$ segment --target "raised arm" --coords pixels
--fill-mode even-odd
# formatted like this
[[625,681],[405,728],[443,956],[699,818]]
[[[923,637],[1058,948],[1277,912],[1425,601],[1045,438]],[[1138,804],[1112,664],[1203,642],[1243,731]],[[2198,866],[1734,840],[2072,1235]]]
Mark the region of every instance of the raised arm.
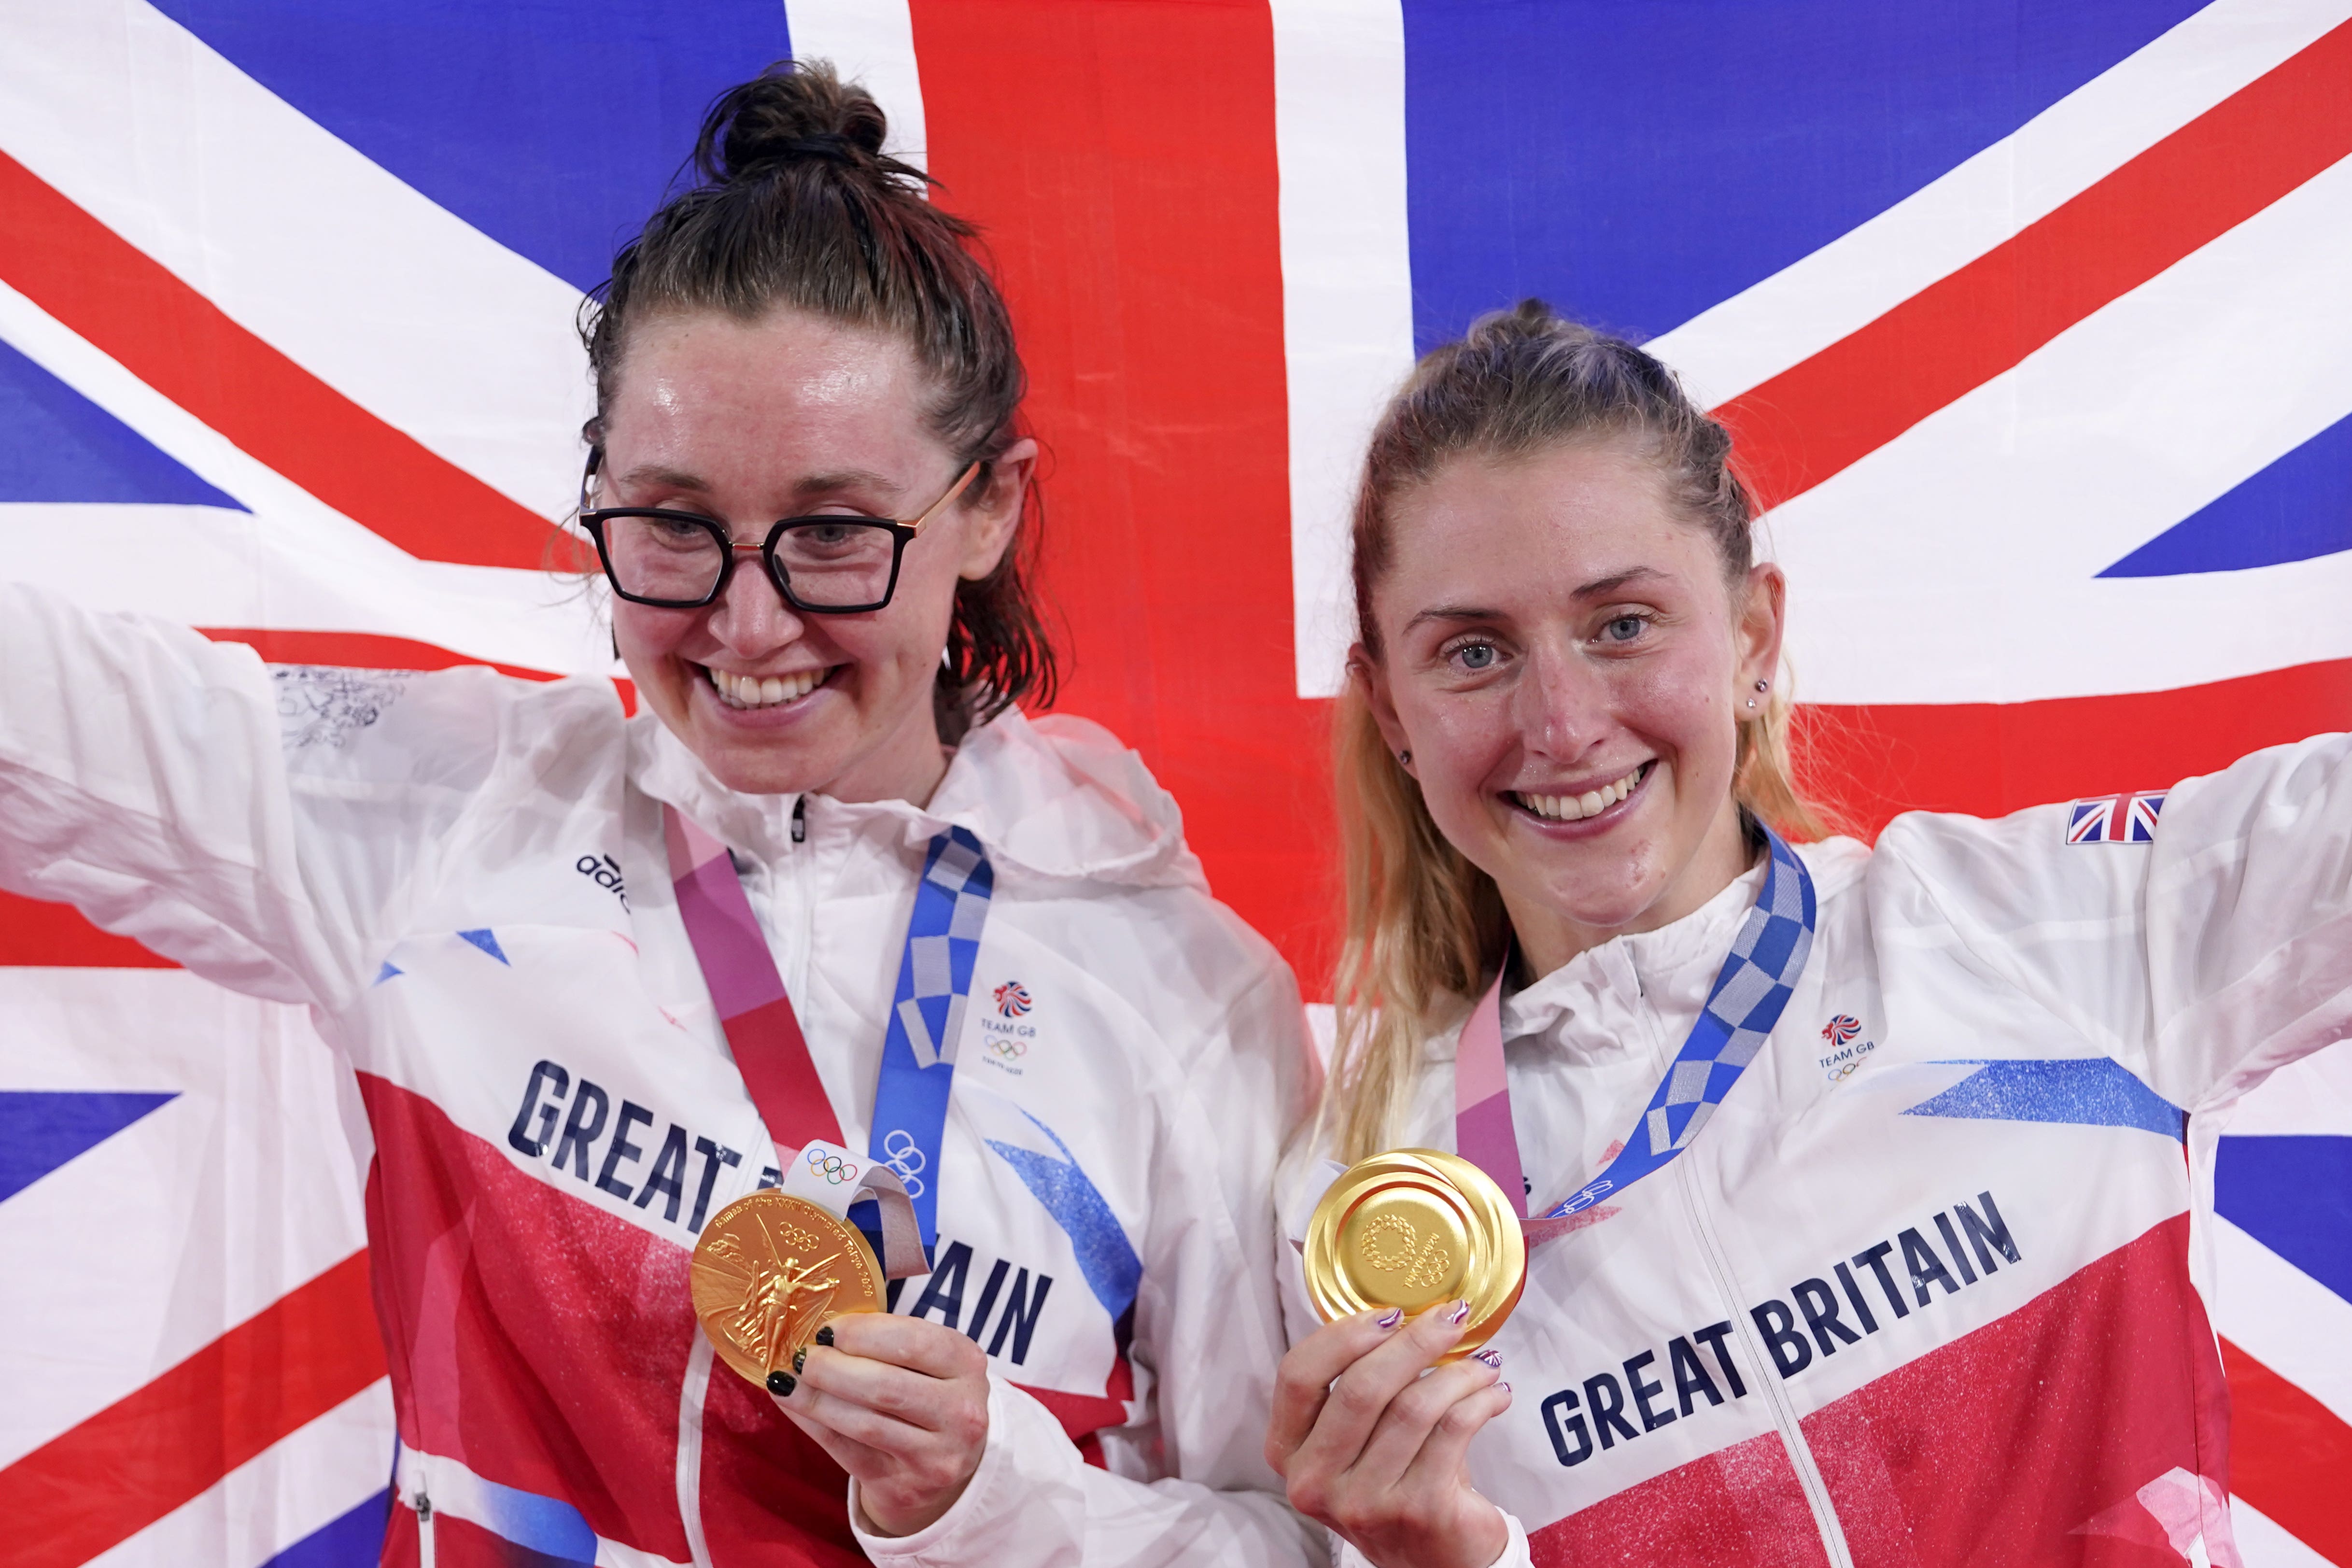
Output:
[[[2279,1067],[2352,1032],[2352,736],[2332,735],[2255,752],[2224,771],[2184,781],[2155,801],[2045,805],[1990,824],[1936,816],[1901,818],[1883,836],[1872,874],[1875,914],[1926,931],[1946,924],[1980,964],[2021,986],[2174,1103],[2192,1111],[2229,1103]],[[2095,809],[2105,816],[2084,834],[2077,816]]]
[[[75,905],[97,924],[136,939],[209,979],[257,996],[332,1007],[364,982],[368,921],[425,832],[454,811],[457,795],[356,779],[349,742],[404,697],[419,678],[269,669],[247,646],[211,642],[190,629],[140,616],[89,612],[43,590],[0,584],[0,889]],[[458,744],[460,770],[478,775],[488,767],[488,746]],[[331,761],[306,782],[298,764],[310,751]],[[425,717],[425,727],[447,735],[448,724]]]

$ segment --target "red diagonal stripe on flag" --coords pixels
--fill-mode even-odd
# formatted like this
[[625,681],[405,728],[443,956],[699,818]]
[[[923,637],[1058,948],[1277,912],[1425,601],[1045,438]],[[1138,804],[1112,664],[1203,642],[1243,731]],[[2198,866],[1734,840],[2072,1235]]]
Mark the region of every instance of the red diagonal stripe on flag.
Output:
[[243,450],[336,510],[417,557],[459,563],[540,569],[570,542],[541,519],[351,401],[235,321],[206,298],[4,153],[0,156],[0,275],[45,310]]
[[2352,660],[2323,662],[2171,690],[2005,703],[1800,707],[1798,719],[1807,788],[1839,807],[1853,830],[1874,835],[1898,810],[1924,809],[1995,817],[2026,806],[2133,790],[2150,794],[2190,775],[2220,770],[2254,751],[2352,726]]
[[2137,156],[2044,217],[1836,343],[1722,405],[1716,412],[1735,428],[1747,471],[1769,503],[1778,504],[1805,492],[2021,361],[2057,335],[2261,211],[2352,153],[2352,23],[2347,23]]
[[0,1510],[13,1568],[76,1568],[198,1496],[234,1469],[384,1376],[384,1363],[370,1294],[368,1256],[363,1250],[341,1262],[150,1383],[0,1471]]
[[2329,1561],[2352,1568],[2352,1510],[2346,1508],[2346,1478],[2352,1475],[2352,1427],[2325,1405],[2224,1338],[2221,1344],[2231,1403],[2231,1480],[2233,1492]]
[[70,905],[37,900],[0,891],[0,965],[21,967],[177,968],[176,963],[155,954],[133,939],[107,932],[90,922]]

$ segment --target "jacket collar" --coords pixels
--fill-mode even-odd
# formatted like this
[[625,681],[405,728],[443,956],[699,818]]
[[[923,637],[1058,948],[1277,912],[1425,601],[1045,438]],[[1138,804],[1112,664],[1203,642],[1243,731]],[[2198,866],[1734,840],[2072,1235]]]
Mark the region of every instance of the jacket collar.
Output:
[[[1501,1021],[1505,1039],[1550,1034],[1580,1010],[1588,1013],[1599,994],[1620,989],[1650,1008],[1669,1016],[1694,1016],[1704,1004],[1740,925],[1759,895],[1765,869],[1761,859],[1698,910],[1657,930],[1617,937],[1577,955],[1566,964],[1504,1000]],[[1823,904],[1855,880],[1869,852],[1854,840],[1841,838],[1797,847],[1814,880],[1817,898]]]
[[[808,814],[853,828],[895,833],[904,845],[918,847],[952,826],[963,826],[979,839],[1002,875],[1038,881],[1087,882],[1131,887],[1207,887],[1200,864],[1183,842],[1181,811],[1136,754],[1097,724],[1065,714],[1030,720],[1014,710],[968,733],[931,800],[922,807],[905,801],[844,803],[811,795]],[[645,711],[630,721],[631,778],[643,792],[684,812],[734,849],[771,863],[792,852],[791,824],[799,795],[751,795],[727,789],[657,718]]]

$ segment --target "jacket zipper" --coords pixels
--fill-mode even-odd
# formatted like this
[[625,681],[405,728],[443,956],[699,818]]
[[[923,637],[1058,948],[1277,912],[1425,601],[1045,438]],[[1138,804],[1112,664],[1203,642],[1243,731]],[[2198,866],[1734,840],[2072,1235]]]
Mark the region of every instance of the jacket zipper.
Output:
[[[1853,1568],[1852,1556],[1832,1503],[1793,1407],[1735,1287],[1729,1265],[1702,1199],[1693,1169],[1677,1157],[1675,1163],[1678,1184],[1711,1274],[1767,1403],[1816,1523],[1818,1534],[1832,1568]],[[1636,996],[1635,1011],[1648,1027],[1654,1056],[1663,1072],[1669,1058],[1638,973],[1628,961],[1622,964]]]
[[1853,1568],[1853,1560],[1832,1502],[1789,1396],[1756,1333],[1754,1324],[1736,1291],[1729,1268],[1689,1167],[1680,1170],[1680,1184],[1710,1269],[1768,1405],[1813,1516],[1824,1552],[1832,1568]]
[[415,1499],[415,1507],[417,1514],[419,1536],[419,1568],[436,1568],[436,1546],[434,1533],[434,1510],[429,1496],[421,1483]]

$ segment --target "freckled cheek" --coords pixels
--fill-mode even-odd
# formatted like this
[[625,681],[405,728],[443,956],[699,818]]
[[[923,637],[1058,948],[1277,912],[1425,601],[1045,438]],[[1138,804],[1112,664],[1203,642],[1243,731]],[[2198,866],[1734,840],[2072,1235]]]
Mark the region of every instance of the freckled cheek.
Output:
[[615,600],[612,608],[614,635],[624,652],[644,658],[661,658],[674,653],[690,635],[698,616],[697,613],[661,610]]
[[1520,742],[1507,708],[1494,693],[1481,693],[1452,697],[1424,705],[1419,712],[1402,713],[1413,752],[1413,769],[1434,812],[1442,811],[1442,802],[1458,801],[1467,807],[1487,795],[1486,784],[1518,751]]
[[1736,756],[1737,729],[1726,689],[1730,674],[1712,660],[1691,658],[1659,662],[1632,671],[1618,690],[1621,721],[1670,757],[1675,765],[1678,794],[1695,787],[1710,795],[1717,785],[1727,788]]

